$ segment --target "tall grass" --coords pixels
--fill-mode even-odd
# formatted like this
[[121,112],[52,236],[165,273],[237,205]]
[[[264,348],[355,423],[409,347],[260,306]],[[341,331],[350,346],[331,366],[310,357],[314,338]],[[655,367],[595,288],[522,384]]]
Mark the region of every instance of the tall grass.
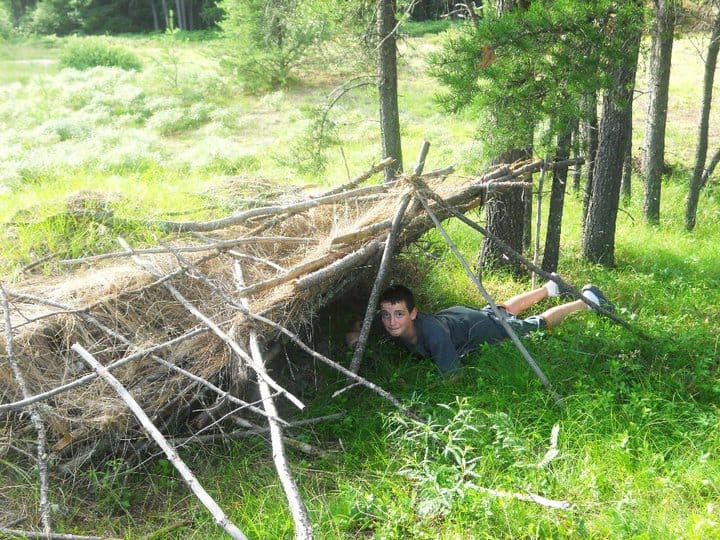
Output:
[[[296,380],[312,416],[345,411],[344,419],[292,434],[334,452],[318,459],[290,450],[291,462],[320,538],[720,538],[720,426],[718,360],[720,297],[720,192],[712,185],[703,193],[696,231],[683,232],[683,205],[693,138],[686,135],[668,139],[675,172],[663,184],[662,222],[654,228],[642,223],[640,180],[619,214],[615,268],[591,267],[579,259],[581,195],[568,192],[559,272],[571,283],[597,282],[616,304],[619,315],[651,339],[585,311],[551,332],[532,335],[525,343],[565,401],[558,407],[510,343],[482,348],[464,359],[465,367],[458,382],[440,378],[430,362],[411,359],[398,349],[380,342],[370,343],[362,374],[386,388],[429,422],[422,426],[407,419],[371,392],[356,388],[333,397],[347,380],[298,356]],[[164,37],[131,41],[144,63],[141,73],[101,67],[82,73],[68,68],[0,85],[0,213],[10,223],[0,236],[3,273],[8,274],[22,262],[52,253],[72,256],[110,248],[120,230],[68,219],[66,209],[99,205],[124,218],[156,216],[182,209],[201,217],[229,211],[232,201],[222,201],[226,173],[296,182],[333,183],[363,169],[377,156],[374,95],[363,90],[350,94],[332,114],[341,144],[328,155],[326,174],[301,176],[291,170],[288,150],[312,121],[297,106],[318,107],[337,80],[312,83],[256,98],[238,93],[216,68],[207,42],[169,41]],[[153,533],[155,538],[222,538],[222,534],[163,460],[118,479],[119,462],[76,480],[90,493],[70,492],[54,482],[58,530],[134,538]],[[292,521],[274,471],[268,445],[260,439],[182,450],[204,484],[244,531],[252,538],[292,538]],[[424,137],[433,143],[426,169],[455,164],[466,174],[482,164],[472,142],[473,118],[442,114],[431,103],[435,87],[424,74],[422,58],[435,36],[408,40],[400,85],[405,157],[410,163]],[[481,297],[437,233],[431,233],[396,261],[395,275],[416,288],[421,309],[432,310],[458,303],[482,304]],[[343,361],[351,354],[341,346],[348,315],[330,314],[318,322],[317,336]],[[490,273],[483,278],[486,288],[500,300],[530,287],[528,281]],[[473,260],[482,240],[466,226],[450,220],[447,228],[467,258]],[[498,496],[487,490],[538,495],[573,505],[563,510]],[[29,497],[21,470],[1,473],[18,500]],[[679,93],[697,96],[696,72],[689,69],[674,81]],[[692,131],[693,120],[676,116],[671,129]],[[140,226],[121,232],[148,241],[153,233]],[[681,44],[677,65],[698,64]]]

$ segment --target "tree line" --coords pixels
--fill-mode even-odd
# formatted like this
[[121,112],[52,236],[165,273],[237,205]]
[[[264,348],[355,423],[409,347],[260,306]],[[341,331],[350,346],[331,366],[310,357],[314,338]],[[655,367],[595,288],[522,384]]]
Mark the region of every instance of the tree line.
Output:
[[[666,171],[664,147],[673,41],[681,17],[708,37],[695,159],[687,195],[685,228],[695,228],[700,193],[720,160],[720,149],[709,148],[711,101],[720,42],[720,0],[493,0],[457,2],[446,0],[360,0],[328,3],[321,0],[220,0],[122,0],[2,0],[17,27],[31,19],[39,31],[41,20],[54,21],[53,32],[183,29],[219,27],[233,53],[224,56],[223,65],[236,73],[249,90],[260,91],[285,85],[313,48],[340,35],[362,44],[370,61],[364,65],[365,82],[348,85],[375,84],[378,90],[383,157],[395,157],[396,166],[386,172],[390,176],[402,170],[402,162],[397,91],[396,40],[401,39],[404,20],[449,17],[460,21],[447,30],[440,49],[429,57],[429,70],[444,89],[439,103],[450,112],[471,108],[479,116],[478,135],[497,163],[535,156],[561,161],[574,154],[585,158],[584,188],[579,174],[573,175],[572,188],[584,192],[582,251],[588,261],[614,265],[616,221],[622,195],[631,192],[631,134],[636,75],[643,36],[649,36],[649,95],[641,162],[643,184],[643,216],[648,223],[659,223],[662,177]],[[521,253],[529,248],[533,193],[516,191],[498,195],[485,204],[489,230]],[[564,200],[569,171],[558,169],[552,173],[547,228],[542,265],[547,272],[557,269]],[[483,248],[483,258],[501,265],[508,261],[490,240]]]
[[[630,193],[632,117],[641,39],[647,33],[650,41],[648,104],[641,165],[643,184],[643,218],[651,224],[659,223],[662,180],[666,168],[664,153],[673,40],[680,17],[694,21],[694,29],[708,35],[708,47],[704,54],[705,73],[695,159],[686,202],[685,226],[688,231],[695,227],[699,195],[720,160],[720,147],[709,158],[708,139],[713,85],[720,42],[720,1],[714,0],[686,3],[675,0],[556,0],[494,0],[468,16],[470,22],[449,35],[440,52],[431,57],[431,70],[446,89],[441,102],[450,112],[469,107],[481,116],[480,135],[498,161],[509,161],[537,154],[560,162],[572,153],[585,156],[586,166],[584,198],[582,250],[586,260],[607,265],[614,264],[616,222],[621,195]],[[488,227],[518,251],[527,249],[531,194],[516,191],[496,196],[487,206]],[[556,170],[553,174],[542,268],[549,272],[557,269],[564,195],[567,183],[567,171]],[[483,255],[494,265],[511,264],[489,241],[483,248]],[[580,189],[579,175],[573,181],[574,189]]]

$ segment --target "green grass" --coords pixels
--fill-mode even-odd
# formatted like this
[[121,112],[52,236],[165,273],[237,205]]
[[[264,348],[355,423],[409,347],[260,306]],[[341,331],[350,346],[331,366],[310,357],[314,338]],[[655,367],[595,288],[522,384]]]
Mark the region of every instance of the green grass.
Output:
[[[344,410],[343,420],[292,433],[298,438],[334,452],[322,460],[289,450],[290,460],[319,538],[557,538],[720,539],[720,385],[718,360],[720,297],[720,192],[714,184],[702,194],[696,231],[683,231],[683,212],[696,118],[685,110],[673,117],[667,151],[675,171],[664,183],[660,225],[649,227],[641,221],[641,179],[634,177],[634,194],[619,214],[615,268],[592,267],[579,260],[581,197],[568,192],[559,272],[577,287],[591,280],[606,290],[623,318],[653,339],[648,340],[592,313],[579,313],[551,333],[535,334],[525,344],[565,401],[560,409],[510,343],[484,348],[464,359],[466,367],[457,383],[439,378],[430,362],[413,360],[394,348],[371,342],[363,373],[429,420],[428,426],[415,425],[370,391],[357,388],[332,397],[347,381],[308,360],[302,388],[309,409],[306,418]],[[11,281],[22,264],[52,253],[70,257],[112,249],[118,234],[150,243],[153,233],[131,221],[186,210],[195,218],[223,216],[234,210],[227,174],[277,181],[331,185],[363,170],[378,156],[375,98],[366,88],[352,92],[332,112],[343,147],[331,149],[324,174],[295,173],[287,150],[312,121],[299,108],[318,106],[340,79],[331,72],[261,97],[242,95],[213,62],[218,41],[125,36],[117,39],[144,59],[141,73],[98,67],[87,74],[32,64],[28,71],[0,72],[0,212],[6,223],[0,235],[1,271]],[[74,488],[53,478],[56,532],[165,539],[223,538],[219,529],[163,459],[127,475],[119,462],[75,479]],[[293,538],[292,520],[272,464],[269,446],[260,439],[182,449],[182,456],[238,526],[252,538]],[[431,101],[436,88],[423,71],[423,58],[438,36],[411,38],[405,43],[400,85],[405,161],[412,163],[424,137],[432,143],[426,170],[456,164],[463,174],[479,165],[472,118],[439,113]],[[458,303],[480,304],[483,300],[436,232],[398,259],[396,273],[416,288],[421,308],[431,310]],[[673,93],[688,108],[698,101],[698,61],[687,41],[678,43]],[[32,508],[36,505],[32,474],[0,460],[5,496]],[[38,42],[0,45],[0,65],[17,59],[57,59],[61,42],[48,47]],[[319,321],[318,335],[329,341],[341,361],[350,355],[340,345],[348,317],[335,314]],[[488,273],[483,284],[498,300],[529,288],[529,281]],[[124,220],[102,228],[65,215],[67,209],[94,209],[100,204]],[[451,220],[447,229],[472,264],[482,240],[465,226]],[[567,511],[494,496],[486,490],[535,494],[573,504]],[[542,467],[554,425],[558,428],[557,456]],[[641,146],[643,106],[638,105],[634,148]]]

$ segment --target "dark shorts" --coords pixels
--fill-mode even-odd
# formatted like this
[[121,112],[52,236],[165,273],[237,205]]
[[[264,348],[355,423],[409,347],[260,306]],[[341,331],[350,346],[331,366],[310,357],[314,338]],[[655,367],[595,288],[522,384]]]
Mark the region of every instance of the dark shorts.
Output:
[[[532,332],[547,329],[547,324],[544,318],[539,315],[535,315],[525,318],[520,318],[510,313],[502,306],[498,305],[497,308],[505,316],[505,320],[517,335],[522,337]],[[490,318],[499,325],[501,324],[498,318],[493,312],[489,305],[482,309],[487,313]]]

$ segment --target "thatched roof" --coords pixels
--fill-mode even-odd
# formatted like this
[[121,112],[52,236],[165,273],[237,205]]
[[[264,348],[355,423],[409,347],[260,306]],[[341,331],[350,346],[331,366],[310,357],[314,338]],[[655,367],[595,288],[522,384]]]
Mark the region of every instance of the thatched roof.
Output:
[[[273,205],[261,205],[215,222],[157,222],[153,225],[168,232],[163,244],[131,252],[121,248],[117,253],[60,262],[69,269],[59,277],[33,277],[4,290],[8,308],[0,344],[0,414],[4,420],[0,437],[9,445],[33,440],[35,428],[23,419],[34,395],[55,391],[32,405],[46,424],[48,443],[55,461],[73,469],[92,457],[125,452],[145,437],[122,401],[99,380],[71,347],[77,342],[105,366],[133,357],[112,371],[165,434],[186,434],[217,420],[226,410],[256,398],[256,372],[232,344],[245,347],[248,328],[256,328],[267,348],[291,335],[304,336],[316,312],[379,261],[399,199],[408,192],[429,188],[462,212],[482,204],[487,187],[524,179],[538,164],[500,168],[481,178],[446,177],[446,173],[403,177],[390,184],[356,187],[383,167],[379,166],[350,183],[320,195],[293,190]],[[419,205],[409,206],[398,239],[401,246],[418,238],[433,225]],[[240,413],[255,421],[263,414],[262,407],[244,407]],[[262,316],[274,324],[260,323],[247,312]],[[245,284],[238,284],[236,271],[239,263]],[[248,312],[239,307],[240,298],[246,298]],[[20,389],[14,361],[26,390]],[[436,204],[438,216],[447,217],[442,207]],[[96,212],[91,219],[110,219]],[[224,409],[213,409],[220,401],[228,406]],[[83,378],[71,388],[63,386]],[[210,320],[218,331],[207,328]]]

